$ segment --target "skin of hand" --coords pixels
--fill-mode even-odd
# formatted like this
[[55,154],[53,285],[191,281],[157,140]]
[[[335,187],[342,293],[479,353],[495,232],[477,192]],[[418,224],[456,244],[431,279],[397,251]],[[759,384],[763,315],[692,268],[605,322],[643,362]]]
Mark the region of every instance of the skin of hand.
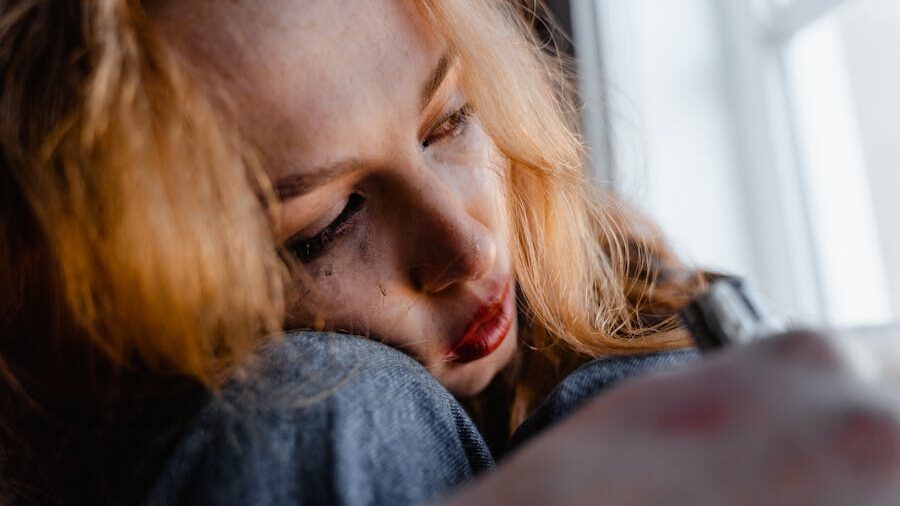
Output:
[[449,505],[508,504],[539,505],[674,505],[896,505],[900,504],[900,390],[884,378],[877,383],[861,380],[836,344],[813,333],[794,332],[712,355],[697,366],[632,381],[606,393],[504,461],[497,470],[445,503]]

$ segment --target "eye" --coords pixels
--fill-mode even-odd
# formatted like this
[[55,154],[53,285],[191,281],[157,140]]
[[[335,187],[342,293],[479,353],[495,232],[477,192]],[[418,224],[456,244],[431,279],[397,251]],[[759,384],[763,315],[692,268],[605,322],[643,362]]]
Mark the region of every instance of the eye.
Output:
[[472,110],[470,104],[466,104],[439,122],[422,142],[422,149],[426,148],[435,143],[454,138],[460,135],[464,130],[471,116]]
[[336,240],[352,229],[354,216],[362,209],[365,199],[362,195],[355,193],[350,195],[345,206],[338,216],[328,225],[314,236],[310,238],[292,237],[285,242],[285,247],[290,251],[303,263],[309,263],[318,258],[330,248]]

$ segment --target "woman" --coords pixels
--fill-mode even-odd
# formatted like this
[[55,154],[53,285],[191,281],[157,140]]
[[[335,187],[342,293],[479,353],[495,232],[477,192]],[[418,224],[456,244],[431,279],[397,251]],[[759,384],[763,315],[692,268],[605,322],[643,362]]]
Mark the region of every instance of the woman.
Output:
[[[172,502],[404,502],[432,498],[491,464],[467,418],[444,393],[401,357],[357,339],[305,336],[254,361],[254,351],[280,328],[326,329],[366,335],[411,355],[455,396],[470,399],[481,423],[514,427],[565,375],[592,357],[684,347],[688,339],[676,326],[675,312],[703,283],[683,272],[646,224],[589,190],[558,64],[540,50],[512,5],[496,2],[321,2],[290,0],[251,2],[98,0],[89,2],[10,2],[5,8],[2,41],[3,236],[3,344],[4,480],[11,497]],[[388,444],[361,447],[360,427],[341,420],[365,420],[374,440],[415,442],[416,460]],[[374,397],[360,376],[385,385],[385,400],[405,408],[353,411]],[[95,453],[97,483],[83,483],[77,452]],[[251,378],[240,394],[213,395],[226,378]],[[320,455],[337,456],[336,474],[315,474],[329,464]],[[449,449],[433,433],[456,434],[458,444]],[[359,452],[387,469],[366,469]],[[317,440],[335,440],[324,451]]]
[[581,146],[570,121],[560,63],[541,50],[512,3],[428,2],[374,7],[293,2],[213,8],[205,2],[158,2],[151,5],[150,17],[200,67],[199,74],[216,74],[233,99],[235,120],[254,146],[281,202],[275,238],[300,264],[292,286],[302,292],[291,298],[286,311],[288,327],[334,329],[380,340],[416,358],[456,397],[474,398],[506,367],[503,389],[516,389],[507,412],[489,413],[505,403],[493,398],[483,416],[513,427],[574,367],[592,357],[687,346],[686,335],[676,330],[675,312],[701,285],[696,276],[678,268],[653,229],[622,215],[618,204],[593,193],[584,173]]

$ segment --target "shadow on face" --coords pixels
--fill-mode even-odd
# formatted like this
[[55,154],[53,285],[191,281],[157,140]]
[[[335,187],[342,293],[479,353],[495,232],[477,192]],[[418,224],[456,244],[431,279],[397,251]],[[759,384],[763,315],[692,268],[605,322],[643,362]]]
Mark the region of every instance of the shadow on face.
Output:
[[193,0],[159,3],[150,14],[179,45],[200,72],[219,72],[235,100],[242,133],[256,146],[283,205],[274,233],[304,268],[295,276],[294,293],[290,298],[287,323],[290,328],[326,328],[379,339],[417,358],[453,393],[464,397],[479,392],[513,356],[516,346],[515,289],[504,188],[507,163],[478,121],[476,108],[467,99],[455,56],[411,4],[399,1],[381,2],[277,0],[231,2]]

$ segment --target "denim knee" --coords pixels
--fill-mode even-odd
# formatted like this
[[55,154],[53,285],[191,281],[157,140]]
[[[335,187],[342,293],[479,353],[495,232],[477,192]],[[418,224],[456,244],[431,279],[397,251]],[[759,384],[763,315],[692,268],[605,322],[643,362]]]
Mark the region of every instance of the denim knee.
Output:
[[295,333],[264,349],[258,365],[245,379],[231,382],[206,408],[186,434],[150,497],[152,503],[231,504],[407,504],[427,501],[471,480],[478,473],[494,464],[477,429],[455,399],[418,363],[394,349],[359,337],[322,333]]

